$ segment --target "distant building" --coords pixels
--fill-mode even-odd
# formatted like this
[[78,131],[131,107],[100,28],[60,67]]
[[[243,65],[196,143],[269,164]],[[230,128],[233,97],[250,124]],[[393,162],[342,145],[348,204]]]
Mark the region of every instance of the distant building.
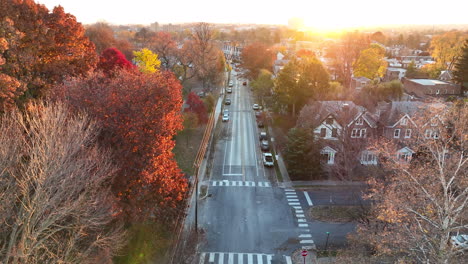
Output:
[[459,95],[461,92],[461,86],[456,84],[445,82],[445,81],[429,79],[410,79],[404,78],[402,82],[403,82],[403,86],[405,91],[410,94],[414,94],[420,97],[432,96],[455,95]]
[[446,71],[442,71],[438,79],[442,81],[451,82],[453,79],[453,74],[451,70],[444,70]]
[[366,85],[370,83],[371,80],[365,77],[352,77],[350,86],[352,90],[360,90],[366,86]]
[[405,77],[407,69],[398,68],[394,68],[390,67],[388,68],[387,69],[384,78],[385,81],[400,80],[404,77]]

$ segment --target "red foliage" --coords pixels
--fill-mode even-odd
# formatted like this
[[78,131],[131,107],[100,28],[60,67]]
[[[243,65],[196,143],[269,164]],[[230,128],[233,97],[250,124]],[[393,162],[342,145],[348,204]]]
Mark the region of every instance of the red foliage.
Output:
[[96,69],[101,70],[108,75],[118,69],[129,69],[134,68],[134,66],[131,62],[126,59],[125,55],[116,48],[111,47],[113,48],[108,48],[103,51],[99,59],[99,62]]
[[261,69],[265,69],[271,72],[273,67],[274,55],[273,50],[269,47],[262,43],[254,43],[249,45],[244,48],[241,56],[242,62],[242,67],[248,70],[248,74],[249,79],[256,79]]
[[62,88],[62,96],[74,109],[83,109],[102,122],[103,129],[101,140],[103,144],[114,150],[116,159],[121,168],[113,185],[114,192],[119,196],[122,207],[129,217],[141,218],[153,214],[159,217],[170,217],[172,211],[166,209],[176,207],[183,198],[187,189],[187,183],[176,163],[172,150],[175,144],[173,138],[177,132],[182,129],[182,120],[180,112],[182,105],[181,85],[171,72],[162,72],[155,74],[142,74],[135,70],[115,71],[114,77],[109,79],[103,73],[97,72],[85,79],[77,79],[65,84]]
[[301,58],[306,57],[315,57],[315,53],[309,50],[303,49],[300,50],[296,52],[296,56]]
[[191,92],[188,96],[186,103],[189,107],[184,111],[189,111],[193,112],[197,115],[199,123],[206,123],[208,119],[208,116],[206,108],[203,101],[200,98],[200,97],[193,92]]

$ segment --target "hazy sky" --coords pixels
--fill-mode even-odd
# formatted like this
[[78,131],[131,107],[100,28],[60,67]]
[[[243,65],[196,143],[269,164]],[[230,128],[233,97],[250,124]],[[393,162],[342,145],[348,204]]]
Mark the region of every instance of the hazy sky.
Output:
[[35,1],[44,4],[50,9],[57,5],[62,5],[68,13],[74,14],[81,23],[93,23],[97,21],[105,21],[115,24],[148,24],[156,21],[160,23],[196,22],[241,23],[274,24],[287,24],[288,19],[292,17],[299,17],[303,18],[307,26],[326,29],[351,26],[399,24],[468,24],[468,16],[466,12],[468,8],[468,1],[464,0],[319,0],[237,0],[233,1],[213,0],[84,0],[37,0]]

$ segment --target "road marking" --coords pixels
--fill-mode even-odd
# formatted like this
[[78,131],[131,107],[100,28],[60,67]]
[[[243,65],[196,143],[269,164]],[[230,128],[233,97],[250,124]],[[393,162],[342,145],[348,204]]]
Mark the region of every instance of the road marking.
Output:
[[304,214],[296,214],[296,217],[300,218],[299,217],[305,218],[303,217],[305,217]]
[[227,173],[229,174],[223,174],[223,176],[241,176],[245,174],[231,174]]
[[293,189],[285,189],[286,192],[291,191],[296,191]]
[[286,195],[286,198],[297,198],[297,195]]
[[313,236],[310,234],[303,234],[299,235],[299,238],[310,238]]
[[205,259],[206,253],[203,252],[202,254],[201,252],[199,264],[203,264]]
[[262,257],[264,256],[260,255],[257,255],[257,264],[263,264],[263,258]]
[[263,187],[263,183],[262,182],[258,182],[259,187]]
[[298,223],[299,222],[303,223],[306,222],[306,219],[298,219]]
[[272,255],[267,255],[267,263],[270,264],[271,264],[272,259]]
[[270,183],[268,182],[264,182],[244,181],[246,182],[240,181],[233,181],[223,180],[221,181],[211,181],[211,186],[226,187],[255,187],[255,186],[263,188],[272,187]]
[[223,264],[224,262],[224,253],[219,253],[219,255],[218,264]]
[[304,194],[309,205],[309,206],[313,206],[312,200],[310,198],[308,193],[306,192],[308,191],[304,191]]
[[248,254],[248,264],[253,264],[253,255],[252,254]]
[[234,264],[234,254],[233,253],[229,253],[228,262],[228,264]]
[[296,199],[286,199],[290,202],[297,202],[300,200]]
[[295,211],[297,215],[297,213],[301,213],[300,214],[304,213],[303,210],[297,210]]
[[296,202],[289,202],[291,203],[287,203],[292,206],[296,205],[300,205],[300,203]]
[[303,244],[314,244],[314,241],[312,240],[301,240],[300,243]]
[[209,262],[214,262],[215,254],[214,253],[210,253],[209,258]]
[[298,224],[298,227],[308,227],[308,224]]
[[238,256],[238,264],[243,264],[243,256],[244,254],[243,253],[239,253]]
[[[302,210],[302,207],[300,206],[293,206],[294,209],[298,210]],[[301,204],[299,203],[298,203],[296,204]]]
[[292,261],[290,256],[285,256],[286,262],[286,264],[292,264]]

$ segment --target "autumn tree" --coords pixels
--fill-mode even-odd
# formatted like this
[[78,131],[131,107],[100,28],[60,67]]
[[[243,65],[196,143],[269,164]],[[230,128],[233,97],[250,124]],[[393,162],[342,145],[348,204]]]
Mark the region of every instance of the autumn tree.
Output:
[[[84,27],[78,23],[73,15],[64,12],[63,8],[59,6],[50,11],[45,6],[38,4],[31,0],[18,1],[14,0],[0,1],[0,30],[1,54],[3,65],[1,65],[2,77],[2,82],[8,86],[2,87],[0,93],[7,91],[6,97],[10,100],[19,100],[18,96],[24,100],[39,97],[45,94],[54,84],[62,82],[66,78],[72,76],[82,76],[95,66],[97,57],[94,51],[94,46],[84,34]],[[3,93],[0,98],[4,98]]]
[[311,99],[316,99],[328,92],[329,82],[329,76],[327,72],[320,61],[314,57],[310,58],[304,58],[300,60],[294,59],[289,62],[279,73],[274,82],[274,93],[277,104],[284,108],[294,116],[296,115],[296,111],[298,111]]
[[468,39],[466,39],[460,56],[455,64],[454,71],[453,70],[454,78],[455,80],[465,88],[465,92],[467,88],[468,90]]
[[343,83],[344,87],[349,88],[350,86],[353,67],[360,55],[361,51],[369,47],[370,42],[367,36],[356,31],[354,32],[348,32],[342,35],[340,42],[330,47],[327,52],[327,57],[332,59],[334,68],[337,70],[338,79]]
[[189,106],[186,109],[187,112],[192,112],[196,114],[199,122],[202,123],[206,123],[208,119],[206,108],[204,103],[199,97],[199,96],[192,92],[188,95],[188,96],[186,104]]
[[244,48],[241,54],[241,62],[242,68],[247,69],[247,78],[254,79],[258,76],[261,69],[265,69],[272,72],[272,69],[274,58],[273,50],[268,46],[262,43],[253,43],[249,45]]
[[109,188],[117,169],[113,163],[111,154],[97,145],[99,130],[97,123],[84,114],[74,115],[62,104],[37,105],[32,104],[24,113],[14,109],[0,118],[0,209],[0,248],[1,246],[0,263],[110,263],[124,243],[124,233],[121,225],[116,220],[116,200]]
[[134,51],[133,53],[135,57],[134,60],[141,72],[148,73],[155,73],[159,68],[162,62],[158,59],[158,55],[152,52],[151,50],[145,48],[138,51]]
[[104,145],[114,150],[117,163],[122,165],[113,184],[113,191],[120,199],[120,205],[128,217],[134,217],[140,219],[153,215],[161,221],[168,221],[178,212],[176,208],[184,197],[187,185],[176,163],[172,150],[175,144],[173,138],[182,127],[181,111],[182,107],[181,86],[172,73],[166,72],[157,72],[153,74],[147,74],[129,70],[116,72],[114,77],[110,79],[101,73],[97,72],[84,79],[76,79],[66,83],[58,96],[74,108],[85,110],[102,123],[103,129],[100,137]]
[[[190,40],[186,40],[181,48],[177,50],[176,54],[175,54],[177,62],[174,66],[173,69],[174,72],[183,85],[189,80],[196,76],[196,72],[194,68],[195,56],[195,52],[194,54],[192,47],[194,42]],[[191,93],[190,89],[188,92]]]
[[99,58],[99,63],[98,61],[97,68],[98,70],[102,70],[106,75],[109,75],[116,70],[125,69],[132,69],[134,66],[131,62],[126,59],[125,55],[115,48],[108,48],[103,51],[103,52]]
[[103,22],[99,22],[94,24],[86,26],[86,30],[85,35],[95,44],[97,54],[102,54],[106,49],[114,47],[119,50],[125,55],[127,59],[132,59],[132,53],[133,47],[129,40],[127,39],[115,37],[114,31],[111,26]]
[[397,146],[381,139],[377,143],[375,148],[380,154],[382,163],[387,172],[385,177],[375,177],[369,181],[371,188],[368,198],[374,202],[371,217],[360,225],[358,229],[358,239],[368,242],[377,253],[408,257],[410,262],[425,263],[461,263],[463,258],[463,248],[453,246],[450,241],[452,235],[466,231],[468,227],[467,205],[468,201],[468,158],[466,154],[466,147],[468,115],[468,107],[464,102],[453,106],[448,109],[439,107],[425,109],[423,114],[414,120],[416,126],[413,130],[413,135],[407,143],[415,152],[410,162],[399,158],[395,153]]
[[359,77],[365,77],[372,80],[376,78],[381,78],[385,73],[386,68],[387,64],[384,59],[385,53],[385,48],[377,44],[371,44],[370,48],[361,51],[360,55],[354,66],[354,76]]
[[167,70],[171,70],[175,63],[176,54],[177,50],[177,44],[172,37],[170,33],[161,31],[156,33],[156,34],[152,39],[150,46],[151,50],[158,55],[158,57],[161,61],[161,66]]
[[213,44],[213,36],[214,32],[212,27],[210,24],[201,22],[195,25],[191,37],[191,45],[192,53],[191,58],[197,78],[202,81],[203,88],[214,85],[221,77],[220,77],[224,71],[224,56],[220,50]]
[[443,70],[449,68],[456,62],[457,58],[461,55],[461,51],[464,40],[468,38],[467,34],[463,32],[454,30],[456,31],[450,31],[440,35],[433,36],[430,46],[431,55],[436,61],[436,65],[438,68]]

